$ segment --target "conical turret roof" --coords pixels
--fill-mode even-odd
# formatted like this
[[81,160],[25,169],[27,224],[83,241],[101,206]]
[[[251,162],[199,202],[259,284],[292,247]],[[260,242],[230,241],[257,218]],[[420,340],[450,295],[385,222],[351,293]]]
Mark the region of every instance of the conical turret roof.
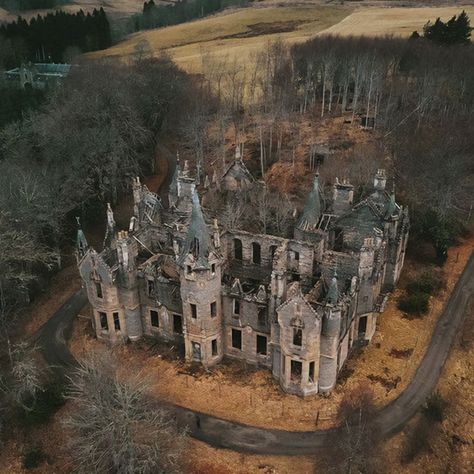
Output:
[[88,249],[89,246],[82,228],[79,217],[76,217],[78,227],[77,232],[76,241],[76,245],[79,258],[83,257]]
[[328,289],[327,295],[326,297],[327,303],[332,304],[337,304],[337,303],[339,299],[339,292],[338,287],[337,274],[334,270],[334,274],[330,282]]
[[196,261],[194,269],[198,270],[210,268],[209,267],[208,257],[211,250],[211,241],[208,229],[204,219],[198,195],[196,190],[194,190],[192,198],[192,209],[191,218],[186,236],[178,262],[181,266],[189,254],[192,253]]
[[319,221],[321,217],[323,210],[323,199],[319,181],[319,175],[316,175],[314,179],[313,186],[309,194],[304,207],[303,212],[298,224],[298,227],[304,230],[310,230],[315,228]]

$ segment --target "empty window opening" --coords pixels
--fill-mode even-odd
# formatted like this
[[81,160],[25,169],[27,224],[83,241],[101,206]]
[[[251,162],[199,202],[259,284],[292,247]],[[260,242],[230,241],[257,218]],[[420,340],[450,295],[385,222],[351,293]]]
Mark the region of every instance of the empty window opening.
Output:
[[270,256],[273,261],[273,259],[274,258],[277,248],[277,246],[275,245],[271,245],[269,249],[270,249]]
[[150,314],[151,324],[152,327],[159,327],[159,319],[158,312],[155,310],[150,310]]
[[216,272],[216,266],[215,264],[211,264],[211,273],[214,275]]
[[261,248],[260,244],[254,242],[253,244],[252,242],[252,260],[254,264],[260,264],[261,262]]
[[359,335],[365,335],[367,327],[367,316],[364,316],[359,318],[358,331]]
[[194,319],[198,318],[197,317],[197,306],[194,304],[190,304],[191,313],[191,317]]
[[302,329],[300,328],[293,328],[293,344],[296,346],[302,346]]
[[218,352],[217,339],[215,339],[211,341],[212,356],[217,356],[218,354]]
[[241,308],[240,301],[236,299],[234,299],[233,302],[233,313],[236,315],[240,315],[240,310]]
[[212,302],[210,305],[210,309],[211,317],[216,317],[217,313],[217,306],[216,302]]
[[282,374],[285,374],[286,362],[285,356],[282,355],[281,362],[281,368]]
[[99,316],[101,329],[107,331],[108,329],[108,327],[107,314],[103,312],[99,312]]
[[194,361],[200,361],[201,359],[201,347],[200,343],[194,342],[192,342],[192,357]]
[[266,324],[267,316],[266,308],[262,307],[263,308],[259,308],[258,313],[258,325],[263,326],[267,325]]
[[96,282],[95,281],[95,286],[97,298],[103,298],[103,296],[102,285],[100,283]]
[[241,350],[242,348],[242,331],[237,329],[232,329],[232,346],[233,348]]
[[187,265],[187,274],[192,274],[192,267],[189,265]]
[[120,321],[119,314],[118,312],[114,312],[113,315],[114,328],[116,331],[120,331]]
[[334,232],[334,250],[337,251],[341,251],[343,248],[344,242],[344,238],[343,229],[339,227],[337,227]]
[[315,362],[313,361],[314,362],[310,362],[309,367],[309,381],[310,383],[314,383],[315,379]]
[[299,261],[300,256],[299,252],[295,251],[293,252],[294,256],[294,260],[296,261]]
[[264,355],[268,354],[267,353],[267,336],[257,335],[256,340],[256,346],[257,354]]
[[154,280],[147,280],[147,293],[150,297],[154,296],[155,290],[154,284]]
[[297,383],[301,382],[302,368],[302,362],[294,360],[291,360],[291,381],[295,383]]
[[240,239],[234,239],[234,258],[237,260],[242,260],[243,258],[243,256],[242,243]]
[[173,329],[174,333],[178,334],[182,334],[183,332],[182,323],[182,319],[181,315],[175,314],[173,316]]

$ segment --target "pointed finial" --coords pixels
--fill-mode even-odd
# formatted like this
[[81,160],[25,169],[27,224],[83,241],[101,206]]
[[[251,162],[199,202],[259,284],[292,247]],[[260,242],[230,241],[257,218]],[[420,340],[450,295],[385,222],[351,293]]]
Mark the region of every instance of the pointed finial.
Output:
[[240,161],[241,159],[241,151],[240,144],[237,144],[235,150],[235,159],[236,161]]
[[82,228],[80,220],[80,217],[78,216],[76,216],[77,225],[78,229],[81,229]]

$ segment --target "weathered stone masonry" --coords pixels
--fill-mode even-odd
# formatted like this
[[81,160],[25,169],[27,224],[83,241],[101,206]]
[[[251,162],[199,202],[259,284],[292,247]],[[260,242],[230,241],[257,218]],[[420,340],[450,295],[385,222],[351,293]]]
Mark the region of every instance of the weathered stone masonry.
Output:
[[[207,221],[201,208],[195,182],[186,163],[182,171],[178,165],[169,190],[169,206],[165,210],[159,198],[136,179],[133,183],[134,211],[128,231],[117,231],[110,205],[107,211],[107,229],[103,252],[98,253],[89,247],[82,230],[78,230],[77,245],[78,266],[94,315],[94,327],[98,338],[112,343],[139,339],[145,335],[184,343],[186,360],[209,366],[217,364],[225,356],[268,367],[285,391],[303,396],[330,392],[354,344],[370,341],[375,331],[378,314],[383,311],[387,296],[398,280],[403,264],[409,228],[408,212],[396,203],[394,193],[387,192],[385,171],[377,170],[373,192],[357,204],[353,203],[353,186],[346,181],[334,183],[331,199],[326,203],[317,176],[291,239],[232,230],[221,232],[217,220]],[[254,181],[237,152],[235,159],[219,181],[214,175],[213,185],[237,193]]]

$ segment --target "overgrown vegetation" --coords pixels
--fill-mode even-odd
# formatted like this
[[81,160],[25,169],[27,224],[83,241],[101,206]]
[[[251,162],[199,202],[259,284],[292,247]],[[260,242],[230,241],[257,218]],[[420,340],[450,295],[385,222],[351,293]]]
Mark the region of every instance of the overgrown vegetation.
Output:
[[431,420],[437,422],[442,422],[444,419],[444,410],[446,406],[446,403],[439,392],[435,392],[427,398],[425,406],[423,408],[423,412],[426,417]]
[[33,469],[39,467],[42,463],[46,461],[48,457],[41,448],[35,447],[26,452],[23,459],[23,467],[26,469]]
[[164,408],[154,405],[149,396],[150,383],[139,375],[122,380],[118,375],[116,365],[108,354],[93,354],[83,362],[71,380],[70,398],[76,409],[66,421],[66,425],[72,430],[71,451],[73,453],[75,470],[80,473],[103,472],[138,473],[182,473],[183,454],[186,444],[186,432],[178,429],[171,415]]
[[436,294],[442,286],[442,280],[430,273],[425,273],[418,278],[409,282],[406,287],[405,295],[399,299],[398,304],[399,309],[411,315],[421,316],[427,312],[429,308],[429,301],[430,295]]

